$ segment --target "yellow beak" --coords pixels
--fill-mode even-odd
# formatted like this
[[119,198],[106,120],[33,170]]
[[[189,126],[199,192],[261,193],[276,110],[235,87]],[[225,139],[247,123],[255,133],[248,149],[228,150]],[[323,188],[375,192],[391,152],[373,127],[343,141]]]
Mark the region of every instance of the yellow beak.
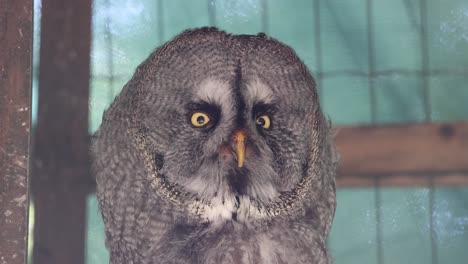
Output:
[[233,147],[235,156],[238,162],[238,166],[239,168],[243,167],[243,165],[245,157],[245,144],[246,136],[244,131],[243,130],[239,130],[235,132],[234,137]]

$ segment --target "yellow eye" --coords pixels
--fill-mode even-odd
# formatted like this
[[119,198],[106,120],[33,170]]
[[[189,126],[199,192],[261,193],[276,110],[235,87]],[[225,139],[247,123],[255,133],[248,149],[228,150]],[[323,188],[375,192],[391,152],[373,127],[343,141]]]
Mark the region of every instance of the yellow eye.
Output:
[[262,116],[257,117],[256,122],[256,124],[260,126],[265,129],[266,129],[270,128],[271,124],[271,120],[270,120],[269,116],[265,115],[260,115]]
[[191,119],[191,124],[196,127],[202,127],[206,125],[210,122],[210,119],[208,115],[202,112],[196,112],[192,114]]

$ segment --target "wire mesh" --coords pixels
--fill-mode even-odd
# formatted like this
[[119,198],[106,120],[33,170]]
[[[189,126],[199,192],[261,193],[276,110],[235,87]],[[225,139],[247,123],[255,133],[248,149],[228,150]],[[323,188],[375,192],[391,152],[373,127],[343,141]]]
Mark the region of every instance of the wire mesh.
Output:
[[[413,26],[419,29],[421,60],[420,69],[405,69],[401,68],[377,69],[376,65],[374,15],[374,0],[366,0],[365,6],[367,46],[368,57],[367,58],[368,70],[330,70],[324,71],[324,58],[322,33],[323,29],[321,8],[325,3],[320,0],[313,0],[313,9],[310,13],[314,20],[313,32],[314,36],[315,64],[314,76],[316,80],[320,97],[326,89],[324,85],[324,79],[330,79],[345,76],[367,77],[369,98],[370,118],[372,125],[378,125],[378,115],[377,106],[379,102],[376,94],[377,78],[397,75],[404,76],[419,76],[422,81],[422,92],[421,96],[423,104],[424,122],[431,122],[432,118],[430,86],[430,77],[439,76],[468,76],[468,69],[430,69],[430,55],[428,43],[428,34],[427,23],[428,13],[427,0],[420,0],[417,4],[419,8],[419,21],[415,14],[414,1],[403,1]],[[382,202],[380,180],[380,176],[376,175],[374,179],[374,202],[376,234],[376,252],[378,264],[384,263],[384,248],[382,240]],[[112,24],[111,15],[107,15],[105,27],[108,63],[108,76],[92,76],[97,79],[107,79],[109,86],[109,103],[114,95],[115,80],[125,80],[128,76],[115,74],[113,56],[113,39],[110,31]],[[429,188],[428,201],[432,264],[438,264],[438,259],[435,212],[435,189],[432,177],[428,177],[427,184]],[[164,0],[157,0],[157,23],[156,32],[161,45],[165,40],[164,23]],[[259,0],[261,7],[261,30],[267,34],[270,30],[269,25],[272,18],[269,13],[269,0]],[[206,0],[209,26],[217,26],[217,22],[216,0]],[[109,7],[109,0],[105,0],[105,5]]]
[[[105,38],[107,47],[107,57],[108,69],[108,73],[107,80],[108,78],[109,88],[108,95],[109,101],[113,99],[114,93],[114,64],[112,50],[113,52],[113,37],[110,30],[112,25],[111,22],[111,13],[107,13],[106,17],[105,18]],[[110,6],[109,0],[105,0],[104,6],[105,5],[109,10]]]
[[315,0],[314,3],[314,14],[313,12],[314,17],[315,27],[314,26],[315,42],[316,66],[316,79],[319,96],[320,99],[322,95],[321,82],[321,81],[323,77],[322,60],[321,34],[320,17],[320,4],[321,6],[320,0]]
[[[366,0],[366,17],[368,49],[368,67],[369,97],[370,103],[371,121],[372,125],[376,125],[377,121],[377,112],[376,110],[377,100],[375,92],[375,59],[374,36],[374,30],[372,18],[373,18],[373,0]],[[380,179],[377,175],[374,178],[375,209],[376,233],[376,242],[377,246],[376,248],[377,262],[380,264],[384,263],[383,252],[382,240],[381,215],[381,194]]]

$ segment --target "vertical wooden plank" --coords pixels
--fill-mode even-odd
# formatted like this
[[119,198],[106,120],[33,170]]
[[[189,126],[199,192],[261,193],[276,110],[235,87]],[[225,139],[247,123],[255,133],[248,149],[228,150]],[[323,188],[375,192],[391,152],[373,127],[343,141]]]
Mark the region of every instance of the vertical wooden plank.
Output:
[[42,0],[42,7],[40,61],[39,76],[38,117],[34,140],[34,160],[32,164],[33,173],[31,178],[33,199],[35,207],[35,218],[33,260],[33,264],[64,264],[73,264],[84,263],[84,256],[86,197],[90,182],[89,172],[88,137],[88,109],[90,62],[91,0]]
[[0,0],[0,130],[0,264],[17,264],[26,263],[28,200],[28,178],[30,123],[32,44],[32,0]]

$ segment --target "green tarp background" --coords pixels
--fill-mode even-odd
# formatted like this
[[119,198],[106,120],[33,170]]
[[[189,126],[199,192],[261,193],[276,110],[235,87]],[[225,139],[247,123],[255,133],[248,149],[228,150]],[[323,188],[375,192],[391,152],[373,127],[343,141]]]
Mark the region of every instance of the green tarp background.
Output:
[[[93,7],[92,71],[90,109],[90,134],[98,128],[102,114],[114,97],[131,77],[137,65],[157,47],[186,28],[215,25],[231,33],[255,34],[263,31],[293,47],[318,80],[323,108],[335,124],[341,125],[402,123],[432,121],[468,120],[468,2],[464,0],[370,0],[241,0],[237,1],[221,0],[145,0],[141,1],[121,0],[95,0]],[[381,255],[381,263],[425,263],[468,263],[468,188],[435,188],[434,193],[434,224],[436,248],[431,248],[429,216],[429,188],[381,188],[380,193],[380,224],[376,219],[376,188],[338,189],[338,206],[329,242],[335,263],[378,263],[378,251]],[[88,200],[87,263],[108,263],[108,254],[104,245],[104,229],[95,197],[91,195]],[[35,50],[34,61],[37,69],[38,62],[40,2],[35,2]],[[381,241],[377,243],[377,229],[379,225]],[[374,89],[375,98],[371,97],[370,89]]]

